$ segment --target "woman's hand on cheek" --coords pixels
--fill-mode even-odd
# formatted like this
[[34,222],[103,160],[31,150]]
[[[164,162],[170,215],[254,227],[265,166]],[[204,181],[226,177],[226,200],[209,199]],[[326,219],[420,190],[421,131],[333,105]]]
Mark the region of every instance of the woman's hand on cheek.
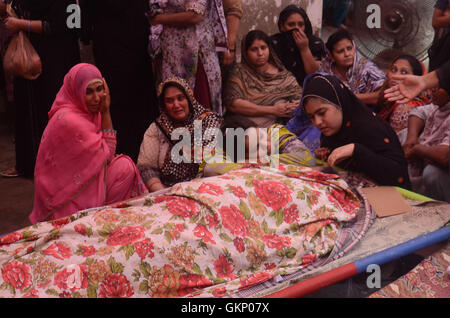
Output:
[[110,111],[110,95],[109,88],[104,78],[103,80],[104,90],[104,94],[101,103],[102,104],[100,112],[102,113],[106,113]]
[[341,162],[347,159],[352,157],[354,152],[354,144],[352,143],[353,144],[348,144],[344,146],[339,147],[332,151],[328,158],[328,162],[330,166],[335,166]]

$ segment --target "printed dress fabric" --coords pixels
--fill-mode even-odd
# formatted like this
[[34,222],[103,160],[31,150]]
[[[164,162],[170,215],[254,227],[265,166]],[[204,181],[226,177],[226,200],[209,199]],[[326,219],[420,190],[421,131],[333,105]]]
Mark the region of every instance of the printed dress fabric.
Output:
[[321,261],[333,250],[343,228],[354,220],[363,206],[358,198],[338,175],[326,174],[305,167],[281,165],[276,168],[267,167],[243,168],[221,175],[178,184],[162,194],[80,212],[74,215],[20,230],[0,238],[0,296],[5,297],[215,297],[231,296],[279,275],[290,274]]
[[[425,124],[422,132],[419,137],[418,143],[428,147],[432,147],[441,145],[450,146],[450,102],[442,106],[431,104],[416,108],[410,112],[410,116],[415,116],[423,120]],[[411,180],[413,184],[413,188],[416,192],[420,192],[424,193],[423,174],[424,169],[428,163],[422,160],[411,162],[408,167]]]
[[183,28],[164,25],[161,35],[162,61],[162,82],[173,76],[177,76],[186,79],[192,89],[195,90],[196,78],[199,59],[202,64],[205,71],[211,99],[212,109],[219,114],[222,115],[221,76],[221,71],[216,49],[218,47],[226,46],[226,29],[225,18],[221,1],[213,0],[168,0],[163,13],[176,13],[188,11],[193,11],[199,14],[203,14],[203,18],[197,25],[184,27]]
[[450,244],[448,244],[440,250],[434,253],[425,259],[411,271],[390,284],[384,287],[368,297],[372,298],[450,298],[450,276],[446,269],[450,264]]
[[[353,66],[347,71],[345,83],[354,94],[359,94],[373,92],[382,87],[386,79],[385,73],[377,67],[375,63],[368,59],[359,57],[357,50],[355,54]],[[321,63],[318,72],[321,73],[325,73],[339,77],[337,73],[334,70],[334,63],[328,55]]]
[[[403,129],[407,128],[408,124],[408,118],[411,111],[418,107],[426,105],[431,103],[432,99],[430,90],[426,90],[417,97],[406,103],[402,103],[388,102],[384,100],[380,101],[379,105],[381,108],[377,114],[388,122],[397,134]],[[384,91],[384,88],[381,89]]]

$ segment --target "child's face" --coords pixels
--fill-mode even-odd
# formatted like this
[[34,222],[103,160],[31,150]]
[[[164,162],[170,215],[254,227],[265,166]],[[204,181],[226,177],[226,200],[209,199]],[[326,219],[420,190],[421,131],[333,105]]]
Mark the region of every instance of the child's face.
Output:
[[342,126],[343,119],[343,115],[342,111],[335,106],[319,98],[309,98],[306,102],[305,107],[305,111],[308,117],[315,126],[321,131],[323,135],[328,136],[332,136],[338,133]]
[[440,89],[433,90],[432,99],[433,104],[440,106],[442,106],[450,102],[450,97],[446,90],[442,88],[438,88]]

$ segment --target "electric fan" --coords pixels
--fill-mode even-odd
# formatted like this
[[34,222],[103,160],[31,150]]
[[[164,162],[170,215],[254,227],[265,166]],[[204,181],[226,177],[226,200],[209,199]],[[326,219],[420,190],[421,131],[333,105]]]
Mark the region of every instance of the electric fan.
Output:
[[[432,43],[434,35],[434,30],[432,26],[432,20],[434,8],[436,0],[358,0],[354,2],[354,17],[352,30],[359,53],[365,57],[374,60],[382,68],[386,69],[389,65],[396,54],[405,53],[415,56],[418,60],[425,61],[429,57],[427,52]],[[380,7],[380,28],[370,28],[371,24],[369,23],[372,19],[374,11],[368,10],[369,6],[374,4]]]

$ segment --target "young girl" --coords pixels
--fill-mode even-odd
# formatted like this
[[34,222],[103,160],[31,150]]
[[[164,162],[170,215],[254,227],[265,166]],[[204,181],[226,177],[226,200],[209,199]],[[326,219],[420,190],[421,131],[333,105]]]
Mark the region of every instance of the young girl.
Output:
[[306,113],[313,123],[322,133],[321,148],[316,151],[316,155],[321,159],[327,159],[330,166],[338,165],[344,169],[362,173],[381,185],[394,185],[409,189],[410,183],[408,176],[407,163],[401,146],[395,133],[387,122],[376,116],[338,79],[334,76],[319,74],[313,74],[306,78],[300,107],[304,107]]
[[375,63],[368,59],[359,57],[352,35],[348,31],[341,29],[332,34],[328,39],[326,45],[328,51],[328,55],[322,62],[318,71],[336,76],[349,87],[352,92],[364,103],[368,105],[373,105],[377,103],[380,89],[384,82],[386,77],[383,71],[379,69]]

